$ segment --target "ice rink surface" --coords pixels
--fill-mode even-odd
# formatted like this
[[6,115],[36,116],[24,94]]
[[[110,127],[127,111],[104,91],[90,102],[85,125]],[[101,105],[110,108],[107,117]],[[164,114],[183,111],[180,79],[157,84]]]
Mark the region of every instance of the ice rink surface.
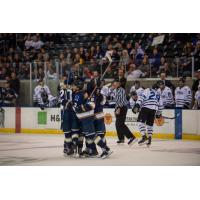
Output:
[[158,165],[156,166],[165,165],[174,165],[172,166],[181,165],[200,165],[200,141],[170,140],[158,140],[154,139],[150,148],[144,146],[140,147],[135,143],[131,148],[127,144],[119,145],[116,144],[116,138],[107,137],[107,141],[110,147],[114,151],[110,158],[103,160],[99,158],[72,158],[64,157],[62,152],[63,150],[63,135],[50,135],[28,134],[0,134],[0,165],[8,166],[13,165],[19,165],[26,166],[30,165],[35,166],[35,165],[44,166],[67,165],[84,166],[91,166],[95,165],[110,166],[123,166],[146,165]]

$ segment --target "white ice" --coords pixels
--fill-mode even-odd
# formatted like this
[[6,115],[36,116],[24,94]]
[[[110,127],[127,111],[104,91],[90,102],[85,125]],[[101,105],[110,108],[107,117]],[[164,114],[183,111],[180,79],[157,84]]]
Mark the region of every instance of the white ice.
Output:
[[158,140],[154,139],[150,148],[144,147],[140,147],[136,144],[130,148],[127,144],[121,145],[116,145],[116,138],[111,137],[107,137],[108,144],[113,151],[113,153],[110,158],[103,160],[99,158],[68,158],[63,156],[63,135],[50,135],[28,134],[0,134],[0,165],[21,165],[25,166],[30,165],[67,165],[83,166],[104,165],[115,166],[150,165],[200,165],[200,141],[171,140]]

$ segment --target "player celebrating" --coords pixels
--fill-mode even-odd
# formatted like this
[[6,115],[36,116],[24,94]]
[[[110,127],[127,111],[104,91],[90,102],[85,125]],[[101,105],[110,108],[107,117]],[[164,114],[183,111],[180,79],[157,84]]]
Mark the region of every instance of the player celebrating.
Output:
[[[142,95],[138,97],[138,99],[133,109],[132,110],[135,115],[138,111],[139,113],[138,120],[137,120],[139,123],[139,129],[142,136],[142,139],[137,143],[140,145],[147,144],[147,146],[150,146],[151,145],[153,130],[153,126],[155,117],[159,119],[162,115],[163,104],[159,94],[156,90],[148,88],[146,89],[145,89]],[[147,129],[147,133],[146,131]]]
[[94,97],[92,98],[93,102],[94,100],[95,106],[94,112],[95,116],[94,124],[96,135],[95,143],[100,147],[101,147],[102,151],[103,151],[100,157],[103,159],[111,155],[113,153],[107,145],[105,135],[106,130],[105,127],[104,121],[103,106],[105,105],[106,99],[101,93],[101,88],[97,88],[94,93]]
[[[95,105],[93,102],[89,101],[88,97],[89,97],[88,93],[83,91],[82,89],[83,87],[83,83],[79,81],[77,82],[75,82],[73,88],[75,92],[73,100],[74,109],[78,119],[80,120],[81,130],[86,140],[86,151],[85,151],[78,155],[81,155],[79,156],[85,155],[91,157],[99,155],[96,149],[96,146],[94,142],[95,138],[94,119],[94,111]],[[78,144],[82,146],[81,142]]]
[[67,88],[68,86],[67,81],[64,81],[62,88],[60,92],[61,110],[61,128],[63,131],[65,136],[64,145],[64,151],[63,151],[65,155],[73,155],[74,151],[73,152],[72,133],[72,123],[74,123],[72,120],[73,111],[72,108],[72,90]]
[[175,90],[175,99],[176,107],[180,108],[189,109],[191,104],[192,99],[191,90],[188,86],[185,85],[185,78],[180,78],[179,81],[179,85]]
[[158,81],[157,84],[159,88],[157,91],[159,92],[162,99],[164,108],[167,109],[174,108],[174,103],[172,91],[169,87],[165,86],[164,82],[162,81]]

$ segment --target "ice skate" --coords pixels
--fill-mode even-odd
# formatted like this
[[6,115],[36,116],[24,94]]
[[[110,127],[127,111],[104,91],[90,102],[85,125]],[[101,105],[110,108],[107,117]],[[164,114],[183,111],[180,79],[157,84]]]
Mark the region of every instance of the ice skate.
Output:
[[128,145],[131,146],[138,141],[138,139],[134,137],[132,138],[128,141]]
[[142,136],[142,138],[143,139],[139,140],[138,145],[141,146],[145,144],[146,144],[148,139],[146,135]]
[[110,150],[106,151],[102,151],[104,152],[100,155],[100,158],[105,159],[109,157],[109,156],[114,152]]
[[148,148],[149,147],[151,146],[152,137],[150,135],[146,144]]

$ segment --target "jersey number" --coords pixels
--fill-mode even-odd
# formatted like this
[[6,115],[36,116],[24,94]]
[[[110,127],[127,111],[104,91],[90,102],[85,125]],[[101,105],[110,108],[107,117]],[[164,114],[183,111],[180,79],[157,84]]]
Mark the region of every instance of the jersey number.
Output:
[[160,99],[160,96],[154,92],[152,90],[150,93],[149,99],[152,100],[156,98],[159,102]]

